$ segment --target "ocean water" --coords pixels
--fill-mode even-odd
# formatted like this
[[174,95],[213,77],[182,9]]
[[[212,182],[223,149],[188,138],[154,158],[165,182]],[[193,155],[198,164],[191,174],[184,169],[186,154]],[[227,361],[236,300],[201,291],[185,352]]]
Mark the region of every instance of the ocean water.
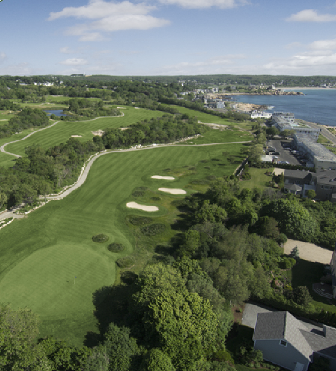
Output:
[[248,95],[232,96],[232,100],[240,102],[247,103],[266,105],[269,107],[268,112],[290,112],[294,114],[296,118],[302,119],[307,121],[330,126],[336,126],[336,89],[306,89],[296,89],[293,91],[301,91],[306,95],[300,96],[276,96]]

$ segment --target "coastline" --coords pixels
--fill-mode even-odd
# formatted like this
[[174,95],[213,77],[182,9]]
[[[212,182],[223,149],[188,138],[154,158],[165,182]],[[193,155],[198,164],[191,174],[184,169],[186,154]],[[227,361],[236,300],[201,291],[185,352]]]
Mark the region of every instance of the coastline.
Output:
[[328,87],[329,88],[319,87],[291,87],[287,88],[278,88],[283,91],[286,90],[335,90],[336,88],[332,88]]

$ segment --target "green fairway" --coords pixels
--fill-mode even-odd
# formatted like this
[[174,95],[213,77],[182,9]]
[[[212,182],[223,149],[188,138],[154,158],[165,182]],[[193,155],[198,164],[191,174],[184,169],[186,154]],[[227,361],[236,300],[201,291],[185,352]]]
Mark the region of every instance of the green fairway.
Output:
[[[17,220],[0,232],[0,302],[10,302],[14,308],[29,306],[40,316],[42,323],[40,328],[42,337],[51,334],[77,345],[83,342],[85,334],[89,331],[97,332],[97,322],[93,312],[92,294],[101,287],[111,285],[115,278],[115,261],[120,258],[132,254],[136,260],[135,264],[139,267],[154,254],[147,249],[152,241],[151,237],[146,237],[149,244],[146,251],[141,254],[140,249],[145,239],[134,249],[137,239],[136,230],[129,227],[126,221],[127,215],[144,215],[152,217],[155,222],[166,223],[165,239],[173,236],[176,231],[171,227],[178,212],[171,202],[184,196],[167,195],[157,190],[161,187],[183,188],[189,193],[199,190],[196,180],[215,174],[219,176],[232,174],[238,164],[228,164],[223,153],[229,146],[232,153],[238,155],[241,145],[224,145],[197,147],[168,147],[122,153],[113,153],[100,157],[94,164],[84,185],[60,201],[52,201],[23,219]],[[125,204],[132,201],[158,206],[160,211],[156,213],[147,213],[140,210],[128,209]],[[159,198],[146,200],[132,196],[135,187],[147,187],[151,193]],[[120,243],[126,247],[121,253],[110,253],[106,247],[113,242]],[[151,179],[151,175],[168,175],[169,171],[175,172],[176,180],[172,181]],[[94,243],[91,237],[104,232],[109,237],[109,241],[104,243]]]
[[185,114],[187,114],[192,117],[197,116],[198,120],[204,123],[213,123],[225,125],[233,125],[237,124],[233,122],[225,119],[220,118],[219,116],[213,115],[207,113],[178,106],[172,106],[177,109],[178,109],[180,113]]
[[120,110],[125,113],[123,117],[111,117],[92,119],[85,121],[73,122],[61,121],[50,129],[44,130],[33,135],[26,140],[11,144],[5,147],[6,151],[20,155],[24,155],[26,147],[35,144],[46,149],[59,144],[64,143],[73,135],[80,135],[79,140],[84,142],[90,140],[94,136],[91,131],[103,130],[107,128],[112,128],[125,127],[140,121],[154,117],[160,117],[165,113],[158,111],[152,111],[144,109],[136,109],[128,106],[127,108]]

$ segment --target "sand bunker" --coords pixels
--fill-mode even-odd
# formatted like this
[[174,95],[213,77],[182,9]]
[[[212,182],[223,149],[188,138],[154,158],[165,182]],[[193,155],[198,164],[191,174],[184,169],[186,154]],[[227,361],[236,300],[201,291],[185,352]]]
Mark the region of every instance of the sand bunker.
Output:
[[164,192],[172,194],[184,194],[188,193],[186,191],[181,189],[167,188],[160,188],[157,190]]
[[156,179],[170,180],[174,180],[175,178],[171,176],[163,176],[153,175],[155,176],[151,176],[151,178]]
[[125,107],[117,107],[117,109],[125,109]]
[[80,135],[71,135],[71,137],[83,137]]
[[137,209],[149,212],[154,212],[159,210],[159,208],[155,206],[148,206],[139,204],[135,202],[130,202],[125,205],[129,208]]
[[97,131],[92,131],[92,134],[98,136],[102,137],[105,132],[103,130],[99,130]]

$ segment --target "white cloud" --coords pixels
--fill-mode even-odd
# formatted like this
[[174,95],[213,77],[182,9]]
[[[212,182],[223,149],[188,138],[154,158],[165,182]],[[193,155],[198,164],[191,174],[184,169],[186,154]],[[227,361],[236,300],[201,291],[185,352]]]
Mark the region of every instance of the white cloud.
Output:
[[159,0],[161,3],[171,5],[177,5],[181,6],[185,8],[196,9],[201,9],[213,7],[218,7],[222,9],[233,8],[237,6],[247,4],[247,0]]
[[328,40],[322,40],[314,41],[313,43],[309,44],[309,48],[314,50],[318,50],[320,51],[324,50],[326,51],[331,50],[335,50],[336,48],[336,39],[330,39]]
[[106,2],[103,0],[90,0],[87,6],[73,7],[65,7],[62,11],[50,13],[49,20],[53,20],[66,17],[74,17],[80,19],[88,19],[93,21],[91,22],[82,24],[78,24],[68,29],[65,34],[71,35],[80,36],[80,41],[97,41],[105,39],[100,32],[110,32],[122,30],[147,30],[153,28],[160,27],[170,24],[168,20],[154,17],[148,14],[157,8],[143,3],[135,4],[128,1],[118,2]]
[[67,59],[64,61],[63,61],[59,63],[63,65],[74,66],[80,66],[88,64],[87,60],[83,59],[73,58],[71,59]]
[[286,73],[301,74],[315,74],[332,75],[336,73],[336,39],[328,39],[324,40],[318,40],[306,45],[297,43],[302,48],[302,52],[296,52],[296,54],[288,58],[283,58],[275,59],[264,65],[264,67],[272,74]]
[[66,54],[71,54],[74,52],[68,47],[61,47],[60,50],[61,53]]
[[7,55],[5,53],[1,52],[0,53],[0,63],[4,62],[7,58]]
[[330,14],[318,14],[316,10],[312,9],[306,9],[292,15],[286,19],[287,21],[306,22],[327,22],[336,21],[336,15]]

